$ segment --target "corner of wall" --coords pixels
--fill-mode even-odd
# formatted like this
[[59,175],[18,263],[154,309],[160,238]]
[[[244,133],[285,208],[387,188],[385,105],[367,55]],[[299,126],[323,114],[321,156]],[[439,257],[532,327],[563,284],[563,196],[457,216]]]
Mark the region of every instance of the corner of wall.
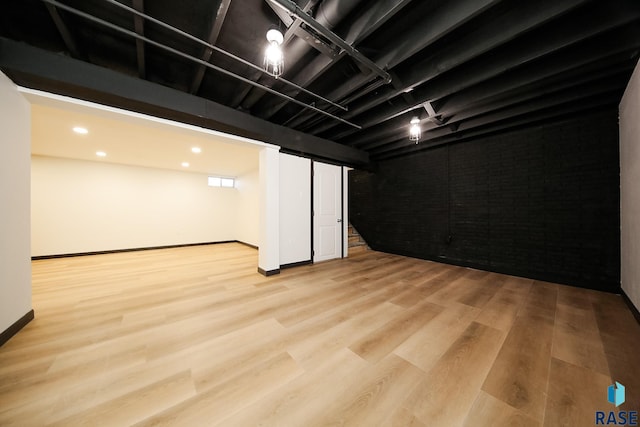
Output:
[[640,265],[637,261],[640,257],[640,193],[637,186],[640,181],[640,122],[638,118],[640,114],[640,62],[633,73],[624,94],[619,108],[620,128],[620,201],[621,245],[621,288],[636,308],[640,310]]
[[30,176],[31,110],[30,105],[18,91],[17,87],[8,77],[0,73],[0,151],[0,199],[4,205],[0,212],[0,285],[0,334],[14,330],[16,324],[24,326],[20,321],[32,311],[31,292],[30,213]]

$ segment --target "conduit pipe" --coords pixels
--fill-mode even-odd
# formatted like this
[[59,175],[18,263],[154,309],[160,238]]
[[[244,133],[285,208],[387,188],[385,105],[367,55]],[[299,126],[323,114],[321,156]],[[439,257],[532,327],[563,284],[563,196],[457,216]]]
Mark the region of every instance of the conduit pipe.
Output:
[[297,18],[301,20],[307,25],[342,49],[355,60],[369,69],[384,80],[386,84],[391,82],[391,76],[374,62],[362,54],[351,45],[321,24],[308,14],[301,9],[296,3],[290,0],[268,0],[273,4],[279,6]]
[[[327,29],[331,30],[344,18],[361,4],[362,0],[309,0],[304,7],[303,11],[310,11],[309,5],[312,5],[311,9],[317,7],[315,13],[316,21]],[[284,48],[286,56],[286,64],[297,64],[304,56],[308,52],[313,49],[308,42],[299,37],[292,37],[286,44]],[[244,93],[237,100],[237,104],[241,105],[245,110],[251,110],[262,98],[265,92],[253,89]],[[290,16],[289,11],[274,3],[268,0],[265,0],[274,11],[282,12],[279,16],[283,15]],[[296,20],[290,18],[294,23],[301,22],[301,20]],[[306,88],[307,83],[299,83]]]
[[[232,72],[175,49],[123,28],[94,16],[53,0],[41,0],[44,2],[60,8],[78,16],[107,27],[113,30],[143,41],[149,44],[172,53],[176,55],[190,60],[253,86],[258,87],[268,92],[281,97],[296,104],[324,115],[332,118],[355,128],[360,129],[359,125],[355,124],[316,107],[305,103],[261,84],[236,74]],[[219,49],[201,40],[199,41],[214,49]],[[319,95],[313,95],[319,98]]]
[[[144,13],[123,4],[115,0],[103,0],[106,2],[134,14],[193,41],[233,59],[256,70],[268,75],[264,69],[248,61],[207,42],[192,35],[184,31],[163,22]],[[280,81],[299,90],[345,111],[347,111],[347,108],[328,99],[312,92],[290,81],[283,78],[279,78]]]

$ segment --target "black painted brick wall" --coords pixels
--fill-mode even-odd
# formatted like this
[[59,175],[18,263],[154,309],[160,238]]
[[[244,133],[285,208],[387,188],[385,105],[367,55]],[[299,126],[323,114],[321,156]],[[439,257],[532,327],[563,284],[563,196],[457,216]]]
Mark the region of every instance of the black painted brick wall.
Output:
[[538,279],[615,292],[619,290],[620,274],[619,192],[619,164],[617,112],[612,111],[433,149],[414,155],[380,163],[378,172],[350,171],[350,220],[373,249],[421,258],[436,260]]

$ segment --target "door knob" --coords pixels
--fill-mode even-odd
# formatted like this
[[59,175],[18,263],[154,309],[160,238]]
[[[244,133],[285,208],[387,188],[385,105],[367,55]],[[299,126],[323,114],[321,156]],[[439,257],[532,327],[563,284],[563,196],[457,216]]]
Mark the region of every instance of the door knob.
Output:
[[337,219],[337,222],[340,223],[342,222],[342,219]]

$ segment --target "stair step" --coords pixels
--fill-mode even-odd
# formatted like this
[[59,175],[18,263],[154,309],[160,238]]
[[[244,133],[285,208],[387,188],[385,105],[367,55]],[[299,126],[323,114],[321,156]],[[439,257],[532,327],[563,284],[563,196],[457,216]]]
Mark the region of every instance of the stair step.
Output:
[[353,226],[350,223],[348,226],[348,248],[356,250],[368,250],[370,249],[366,242]]

